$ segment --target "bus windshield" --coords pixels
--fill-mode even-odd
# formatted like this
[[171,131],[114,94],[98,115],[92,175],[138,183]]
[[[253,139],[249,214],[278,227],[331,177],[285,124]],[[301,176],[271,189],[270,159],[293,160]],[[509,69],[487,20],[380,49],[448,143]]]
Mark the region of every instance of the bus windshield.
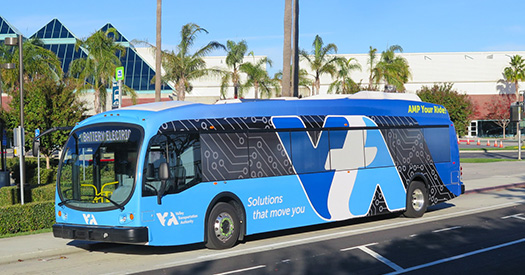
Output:
[[71,134],[65,146],[60,167],[57,187],[60,198],[59,205],[66,204],[74,208],[88,210],[98,209],[98,210],[122,208],[131,196],[134,189],[136,173],[136,168],[139,146],[142,139],[142,131],[135,126],[118,124],[120,125],[108,125],[82,128]]

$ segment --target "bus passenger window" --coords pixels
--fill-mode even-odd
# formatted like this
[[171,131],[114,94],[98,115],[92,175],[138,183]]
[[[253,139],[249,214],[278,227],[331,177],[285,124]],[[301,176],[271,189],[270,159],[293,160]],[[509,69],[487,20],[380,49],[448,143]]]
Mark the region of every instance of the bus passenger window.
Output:
[[361,168],[365,167],[364,134],[364,130],[330,130],[330,150],[331,170],[348,170]]
[[322,172],[330,170],[329,161],[329,138],[328,131],[318,132],[310,131],[315,134],[311,134],[307,131],[299,131],[295,132],[291,132],[292,162],[294,167],[299,174],[303,173]]
[[170,176],[166,186],[166,194],[176,193],[186,189],[202,181],[199,134],[179,134],[173,133],[158,135],[152,138],[149,148],[144,169],[143,192],[143,196],[152,196],[156,195],[160,188],[161,184],[159,177],[159,171],[160,163],[168,162]]
[[450,136],[448,127],[444,127],[440,128],[424,128],[424,137],[428,148],[432,157],[434,163],[446,162],[450,162]]
[[249,169],[251,178],[263,177],[278,176],[294,174],[294,171],[287,154],[286,150],[281,143],[276,132],[251,132],[249,135]]

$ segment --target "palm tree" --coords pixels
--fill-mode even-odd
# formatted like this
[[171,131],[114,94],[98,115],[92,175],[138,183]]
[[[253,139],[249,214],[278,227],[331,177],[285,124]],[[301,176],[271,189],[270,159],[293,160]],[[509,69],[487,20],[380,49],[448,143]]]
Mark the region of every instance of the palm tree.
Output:
[[[57,80],[63,77],[63,72],[61,68],[61,63],[55,53],[44,48],[42,41],[37,38],[27,40],[23,42],[23,48],[24,80],[29,81],[43,77],[44,78],[51,78]],[[2,43],[0,46],[0,64],[7,63],[14,63],[18,68],[19,60],[19,52],[18,47],[10,47]],[[4,85],[12,89],[19,83],[19,69],[14,70],[2,70],[2,78]]]
[[247,50],[247,45],[245,39],[237,43],[228,39],[226,47],[227,49],[226,65],[232,70],[230,71],[226,71],[222,79],[220,93],[221,91],[221,96],[224,100],[226,97],[226,92],[230,82],[232,82],[234,87],[234,98],[241,96],[242,98],[242,87],[240,84],[240,74],[239,67],[243,62],[245,54]]
[[204,57],[214,50],[220,48],[225,50],[224,45],[214,41],[210,42],[205,46],[190,54],[190,49],[194,44],[198,33],[202,32],[209,33],[206,29],[202,28],[198,25],[193,23],[188,23],[182,27],[181,33],[181,41],[177,46],[175,51],[163,51],[162,63],[166,73],[163,77],[163,81],[171,81],[175,82],[175,92],[179,101],[184,101],[186,93],[190,93],[193,88],[191,82],[196,79],[213,73],[220,74],[220,71],[215,69],[208,69],[203,58]]
[[377,49],[370,46],[369,51],[369,58],[367,64],[368,62],[369,70],[369,79],[368,90],[377,90],[377,85],[379,81],[378,76],[379,74],[377,66],[376,68]]
[[519,100],[519,86],[518,82],[520,81],[524,81],[525,79],[525,60],[519,55],[513,55],[510,60],[509,67],[505,67],[504,70],[503,74],[507,82],[511,82],[515,85],[515,90],[516,100]]
[[244,88],[247,89],[253,87],[255,91],[255,99],[259,99],[259,90],[269,98],[272,94],[272,90],[275,89],[276,93],[280,93],[280,86],[278,82],[274,79],[270,78],[266,70],[265,66],[267,63],[270,67],[272,65],[272,61],[266,57],[263,58],[256,62],[255,61],[255,57],[251,51],[250,55],[254,56],[254,63],[248,62],[240,65],[240,71],[247,74],[247,80],[244,85]]
[[[300,69],[299,72],[298,76],[299,80],[299,87],[304,87],[308,89],[309,93],[311,92],[311,88],[309,88],[313,85],[313,81],[310,78],[308,72],[304,69]],[[276,73],[275,73],[273,79],[277,81],[281,86],[282,88],[282,84],[284,80],[283,77],[283,73],[284,72],[280,71]],[[290,72],[293,69],[291,65],[290,66]],[[282,96],[286,96],[284,93],[284,89],[283,92]]]
[[[70,73],[72,77],[76,79],[76,85],[78,90],[94,89],[94,109],[95,113],[100,113],[102,106],[105,110],[107,91],[106,93],[107,86],[111,83],[115,73],[115,69],[122,64],[116,53],[119,51],[124,55],[126,51],[124,46],[116,43],[114,39],[118,39],[118,34],[115,28],[110,28],[105,31],[100,30],[94,33],[85,40],[77,40],[75,47],[77,51],[81,47],[87,51],[87,57],[74,60],[70,66]],[[109,36],[113,33],[113,37]]]
[[377,78],[385,80],[386,85],[393,85],[397,91],[405,91],[404,84],[408,82],[409,78],[411,78],[411,74],[409,68],[408,61],[404,58],[400,56],[396,56],[395,53],[396,51],[403,52],[402,46],[397,45],[392,45],[387,50],[382,52],[380,61],[376,65]]
[[323,74],[328,73],[332,76],[334,76],[337,70],[336,64],[339,57],[329,55],[337,53],[337,47],[335,44],[331,43],[325,46],[324,46],[322,38],[317,34],[312,44],[313,48],[311,54],[304,51],[299,52],[301,56],[308,61],[311,71],[313,71],[313,77],[314,77],[312,95],[319,94],[320,84],[320,76]]
[[[285,0],[284,21],[284,33],[283,56],[283,73],[282,77],[284,83],[291,83],[291,73],[287,69],[291,64],[291,53],[292,49],[291,45],[292,25],[292,0]],[[283,96],[288,97],[292,95],[291,90],[291,86],[287,84],[282,86]]]
[[355,70],[362,70],[360,65],[355,58],[351,58],[347,59],[341,58],[337,61],[338,69],[335,75],[337,79],[329,86],[328,93],[334,92],[340,94],[347,94],[351,93],[356,92],[357,85],[351,77],[351,72]]

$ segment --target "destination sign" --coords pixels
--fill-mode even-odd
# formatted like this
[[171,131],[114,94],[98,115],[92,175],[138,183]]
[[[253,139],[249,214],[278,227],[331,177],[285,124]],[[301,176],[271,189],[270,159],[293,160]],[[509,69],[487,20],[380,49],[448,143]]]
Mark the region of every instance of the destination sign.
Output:
[[123,129],[119,130],[114,130],[96,131],[92,131],[82,132],[79,136],[79,143],[92,143],[99,142],[97,143],[108,142],[124,142],[128,141],[131,133],[131,129]]

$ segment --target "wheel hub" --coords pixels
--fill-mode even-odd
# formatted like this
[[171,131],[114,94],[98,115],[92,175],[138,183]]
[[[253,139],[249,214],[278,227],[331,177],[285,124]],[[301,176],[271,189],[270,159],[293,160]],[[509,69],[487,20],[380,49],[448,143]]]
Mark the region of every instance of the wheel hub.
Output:
[[215,235],[220,241],[225,242],[229,240],[233,234],[234,230],[234,225],[232,217],[227,213],[223,212],[217,216],[215,220],[214,229]]
[[415,189],[412,193],[412,204],[413,208],[415,211],[419,211],[423,208],[424,204],[425,201],[423,192],[419,189]]

